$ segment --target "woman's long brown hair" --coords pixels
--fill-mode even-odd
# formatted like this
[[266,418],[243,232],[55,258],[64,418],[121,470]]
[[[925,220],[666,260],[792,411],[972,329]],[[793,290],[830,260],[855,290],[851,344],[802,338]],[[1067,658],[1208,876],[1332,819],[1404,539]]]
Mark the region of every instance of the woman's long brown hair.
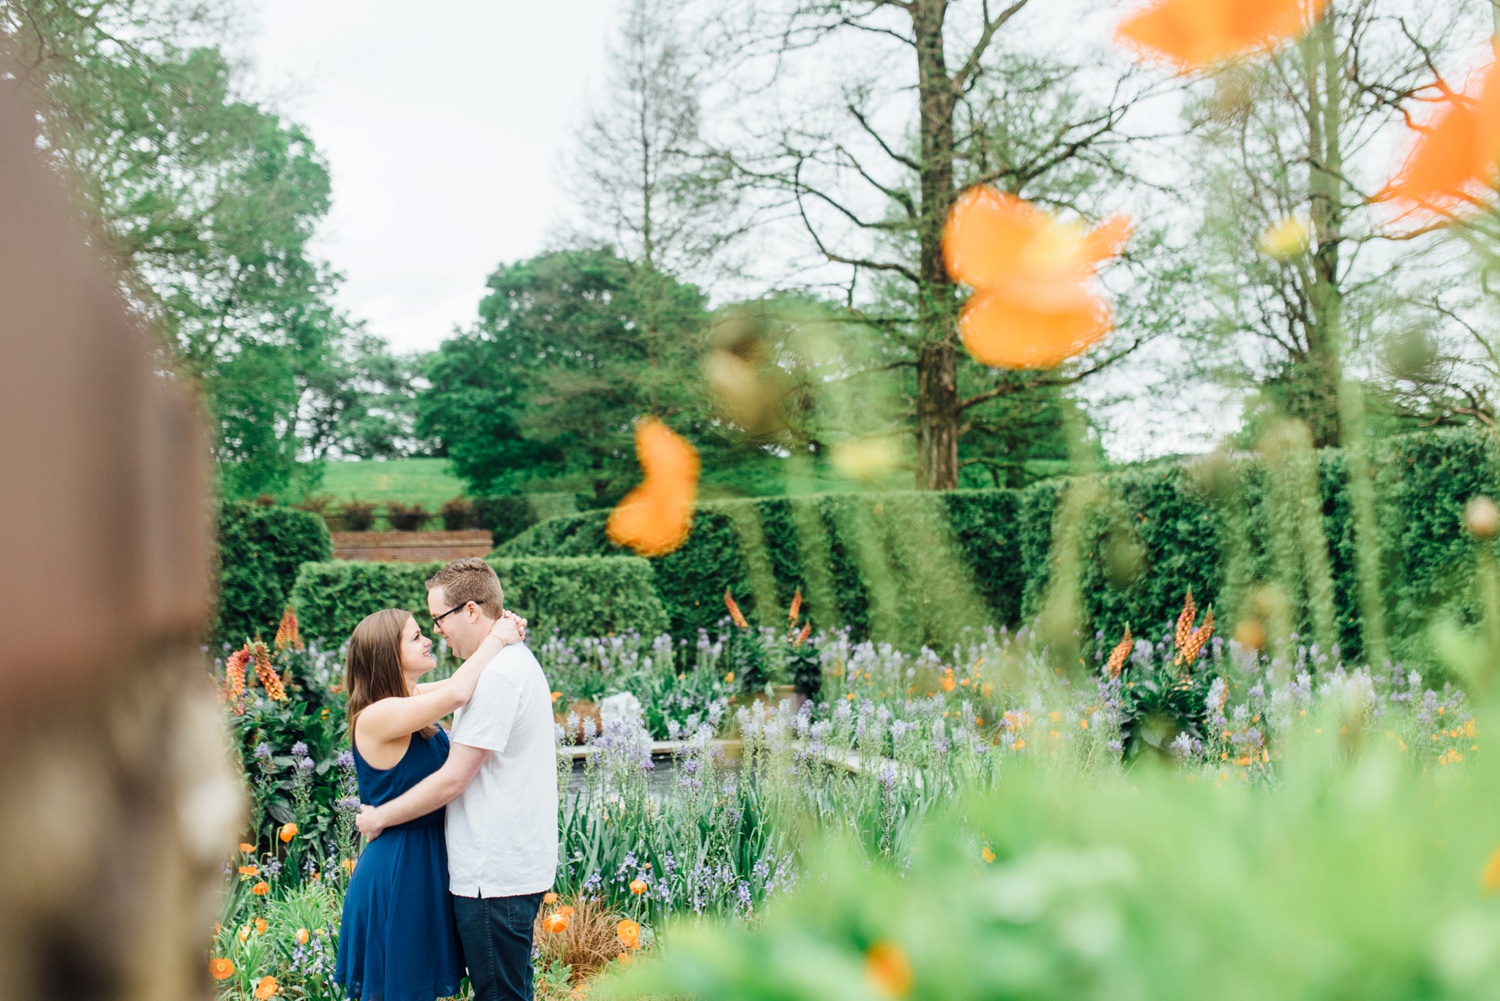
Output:
[[[351,744],[358,715],[376,701],[386,698],[410,695],[401,667],[402,634],[406,622],[412,619],[411,613],[403,609],[385,609],[368,615],[354,629],[347,648],[345,671],[345,687],[348,694],[348,716]],[[415,732],[426,738],[432,737],[437,729],[430,724]]]

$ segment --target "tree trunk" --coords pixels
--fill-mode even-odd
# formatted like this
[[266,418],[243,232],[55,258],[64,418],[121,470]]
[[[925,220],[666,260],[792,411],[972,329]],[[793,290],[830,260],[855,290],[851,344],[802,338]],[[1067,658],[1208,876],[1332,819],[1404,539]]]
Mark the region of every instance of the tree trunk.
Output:
[[1316,447],[1337,447],[1342,441],[1339,400],[1343,299],[1340,270],[1343,214],[1342,153],[1343,98],[1341,68],[1335,41],[1334,8],[1331,3],[1303,44],[1307,91],[1309,182],[1312,231],[1312,282],[1309,292],[1311,315],[1307,328],[1308,357],[1300,367],[1297,398],[1302,413],[1293,413],[1307,422]]
[[917,383],[918,487],[936,490],[956,488],[958,480],[957,444],[960,412],[956,373],[956,291],[943,262],[941,239],[943,225],[955,198],[953,115],[957,99],[946,61],[943,37],[947,0],[915,0],[910,9],[918,62],[920,155],[919,285]]

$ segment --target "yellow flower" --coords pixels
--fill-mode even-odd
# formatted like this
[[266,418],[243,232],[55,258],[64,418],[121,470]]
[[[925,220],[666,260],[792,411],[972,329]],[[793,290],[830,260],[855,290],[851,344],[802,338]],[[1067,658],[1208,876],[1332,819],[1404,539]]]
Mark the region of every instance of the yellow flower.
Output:
[[992,863],[996,860],[996,855],[990,847],[987,845],[981,849],[981,856],[986,863]]
[[897,998],[904,997],[910,993],[913,983],[913,974],[909,963],[903,951],[893,943],[882,941],[872,945],[866,952],[865,961],[867,975],[880,993],[888,997]]
[[278,984],[276,980],[273,976],[265,976],[260,981],[254,991],[254,996],[260,1001],[264,1001],[270,998],[278,992]]
[[1260,250],[1266,255],[1278,261],[1287,261],[1300,255],[1308,249],[1310,238],[1307,224],[1294,216],[1288,216],[1265,230],[1260,240]]
[[731,671],[724,676],[723,681],[726,684],[733,684],[735,677],[734,672]]
[[217,981],[225,980],[232,976],[236,968],[230,959],[222,957],[211,958],[208,967],[211,978]]
[[297,823],[287,823],[282,826],[279,832],[279,838],[284,843],[288,843],[300,832]]

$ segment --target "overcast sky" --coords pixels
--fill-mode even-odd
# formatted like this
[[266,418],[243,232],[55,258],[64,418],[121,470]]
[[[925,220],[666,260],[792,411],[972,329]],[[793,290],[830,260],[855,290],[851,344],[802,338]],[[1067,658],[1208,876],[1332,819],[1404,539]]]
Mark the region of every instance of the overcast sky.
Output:
[[334,205],[320,236],[320,252],[345,276],[341,304],[400,351],[434,348],[457,325],[473,320],[486,277],[497,264],[541,251],[566,205],[555,172],[593,89],[605,79],[604,55],[619,0],[435,0],[417,12],[410,3],[393,0],[262,0],[251,49],[260,90],[273,95],[289,116],[304,125],[331,165]]

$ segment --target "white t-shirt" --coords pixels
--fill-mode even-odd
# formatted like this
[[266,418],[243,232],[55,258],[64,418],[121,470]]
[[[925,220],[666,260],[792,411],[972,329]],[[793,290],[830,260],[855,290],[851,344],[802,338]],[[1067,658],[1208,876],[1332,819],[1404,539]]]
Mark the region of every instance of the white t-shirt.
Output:
[[504,897],[547,891],[552,886],[558,861],[558,803],[556,757],[550,692],[544,673],[531,651],[521,644],[508,644],[485,668],[470,702],[455,712],[452,742],[491,751],[467,789],[446,807],[446,832],[451,893],[465,897]]

